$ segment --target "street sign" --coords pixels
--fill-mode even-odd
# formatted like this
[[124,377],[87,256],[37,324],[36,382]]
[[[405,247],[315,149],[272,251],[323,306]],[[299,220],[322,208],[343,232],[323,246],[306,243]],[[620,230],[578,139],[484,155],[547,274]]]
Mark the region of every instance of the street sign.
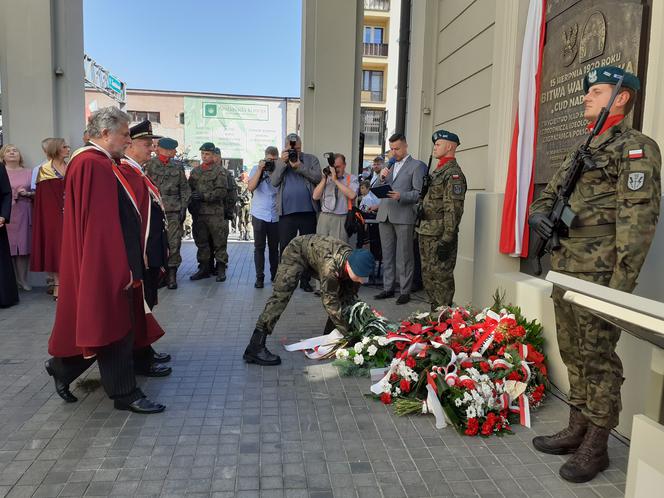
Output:
[[119,103],[122,108],[126,102],[126,84],[114,76],[110,74],[110,72],[87,55],[84,55],[84,77],[86,85],[97,89]]
[[112,75],[110,73],[108,76],[108,88],[116,93],[121,94],[122,92],[123,83],[118,79]]

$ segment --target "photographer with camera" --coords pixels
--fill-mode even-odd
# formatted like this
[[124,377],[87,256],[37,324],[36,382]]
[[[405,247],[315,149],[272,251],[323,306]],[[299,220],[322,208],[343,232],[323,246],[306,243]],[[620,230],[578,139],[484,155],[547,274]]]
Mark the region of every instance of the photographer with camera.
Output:
[[321,213],[318,220],[316,233],[320,235],[329,235],[345,242],[349,241],[345,226],[346,215],[351,209],[359,187],[357,176],[345,173],[346,165],[345,155],[338,153],[326,153],[325,156],[329,164],[323,170],[323,177],[314,190],[313,199],[321,202]]
[[274,171],[275,163],[279,156],[278,149],[272,145],[265,149],[265,159],[260,161],[258,165],[253,167],[250,173],[248,183],[248,191],[253,194],[251,205],[251,218],[254,236],[254,258],[256,278],[254,288],[264,288],[265,249],[267,241],[271,281],[274,281],[279,262],[279,244],[278,217],[276,204],[277,190],[270,182],[269,174]]
[[[286,136],[285,149],[281,154],[281,158],[276,160],[274,170],[270,175],[271,184],[278,189],[276,201],[277,212],[279,216],[279,241],[281,254],[291,240],[297,235],[312,234],[316,232],[318,205],[313,199],[313,189],[321,181],[322,175],[319,161],[314,155],[301,152],[302,144],[300,137],[293,133]],[[306,270],[301,276],[300,287],[307,292],[313,292],[310,282],[310,274]]]

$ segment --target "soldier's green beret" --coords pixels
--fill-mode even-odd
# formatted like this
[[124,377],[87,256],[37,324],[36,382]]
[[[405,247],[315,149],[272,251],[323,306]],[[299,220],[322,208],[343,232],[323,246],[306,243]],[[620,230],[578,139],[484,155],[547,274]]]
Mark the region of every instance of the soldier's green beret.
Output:
[[215,147],[214,143],[210,142],[205,142],[207,143],[203,143],[199,149],[201,151],[215,152]]
[[214,149],[214,153],[218,155],[221,155],[220,149],[219,147],[215,147]]
[[640,82],[637,76],[618,67],[612,66],[605,66],[590,71],[585,76],[583,80],[583,91],[587,94],[591,86],[598,84],[610,84],[615,85],[620,77],[620,76],[624,76],[621,88],[628,88],[636,91],[640,90]]
[[437,140],[441,139],[454,142],[458,145],[460,144],[459,136],[454,133],[444,130],[439,130],[434,132],[432,136],[432,141],[434,145]]
[[370,251],[366,249],[354,249],[348,257],[348,262],[354,274],[360,277],[368,277],[374,269],[375,260],[374,257]]
[[174,139],[166,137],[162,138],[158,141],[158,147],[168,150],[175,150],[178,146],[178,141]]

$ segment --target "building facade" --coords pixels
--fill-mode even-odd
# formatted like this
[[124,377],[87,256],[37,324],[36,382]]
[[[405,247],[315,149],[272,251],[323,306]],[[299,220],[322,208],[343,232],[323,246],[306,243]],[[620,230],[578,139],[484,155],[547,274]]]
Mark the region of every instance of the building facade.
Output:
[[[203,141],[213,141],[221,148],[223,157],[243,160],[246,165],[253,164],[267,145],[276,145],[281,151],[286,135],[291,132],[299,133],[299,98],[289,98],[180,92],[153,90],[129,89],[127,95],[125,109],[135,123],[148,119],[152,122],[154,133],[176,139],[179,143],[178,153],[191,159],[199,158],[198,148]],[[119,104],[97,89],[86,88],[85,95],[86,116],[98,108]]]
[[401,4],[398,0],[364,0],[364,17],[362,34],[361,101],[360,117],[364,136],[364,165],[370,164],[375,156],[385,152],[389,135],[395,130],[399,33],[399,24]]

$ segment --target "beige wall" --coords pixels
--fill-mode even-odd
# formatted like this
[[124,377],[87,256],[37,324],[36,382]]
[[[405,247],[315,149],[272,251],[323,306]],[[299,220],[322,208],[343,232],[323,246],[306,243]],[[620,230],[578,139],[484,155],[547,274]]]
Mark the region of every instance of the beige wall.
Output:
[[[459,257],[455,274],[457,285],[456,301],[460,303],[472,302],[476,305],[487,305],[495,288],[501,287],[507,291],[509,300],[522,307],[529,317],[538,319],[544,324],[547,343],[546,349],[553,383],[564,391],[568,389],[567,373],[558,353],[549,283],[519,272],[519,261],[498,253],[503,195],[515,112],[522,41],[528,7],[528,0],[425,0],[413,3],[413,18],[409,83],[407,129],[411,150],[426,161],[431,149],[430,135],[434,129],[443,128],[459,133],[461,141],[458,159],[469,181],[469,192],[460,231]],[[623,409],[619,431],[629,436],[633,414],[645,410],[648,397],[642,381],[650,376],[651,347],[623,333],[618,349],[624,364],[626,381],[623,387]],[[654,1],[649,65],[643,131],[664,146],[664,118],[657,104],[664,96],[664,64],[658,58],[664,48],[664,5]],[[664,253],[664,228],[659,228],[657,241],[644,268],[636,293],[664,301],[664,263],[653,255]]]
[[16,144],[21,151],[27,165],[35,166],[43,161],[43,154],[40,145],[41,139],[54,136],[62,137],[74,145],[78,144],[84,124],[83,68],[82,0],[73,0],[65,2],[54,2],[47,0],[1,0],[0,5],[0,79],[2,83],[2,104],[4,140]]

